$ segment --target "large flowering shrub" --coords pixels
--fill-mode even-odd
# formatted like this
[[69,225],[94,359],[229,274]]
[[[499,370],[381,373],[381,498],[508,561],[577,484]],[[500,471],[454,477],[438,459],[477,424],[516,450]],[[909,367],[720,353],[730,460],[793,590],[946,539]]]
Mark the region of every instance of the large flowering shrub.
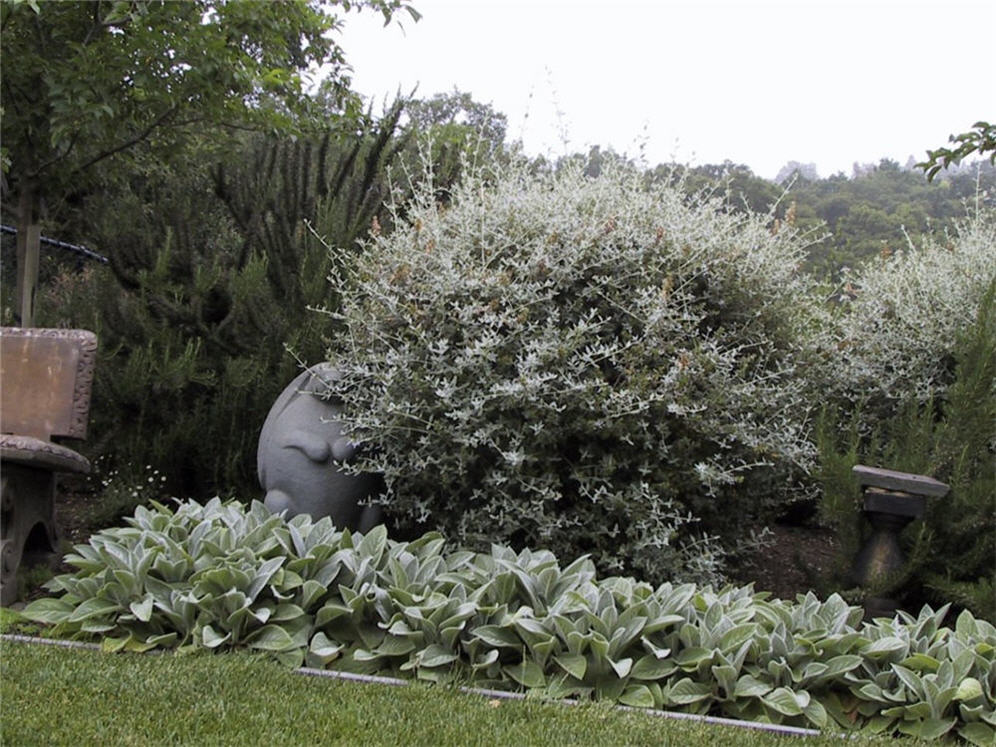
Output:
[[428,186],[389,236],[373,237],[344,284],[341,329],[329,354],[341,374],[330,394],[342,399],[348,434],[367,447],[354,468],[384,473],[386,511],[396,527],[434,526],[470,547],[496,542],[547,548],[568,555],[588,551],[603,570],[637,572],[647,579],[714,577],[722,570],[722,558],[803,492],[799,481],[815,457],[804,428],[811,401],[799,372],[805,361],[809,296],[795,269],[806,249],[804,240],[789,230],[772,234],[761,217],[729,214],[717,201],[691,204],[679,188],[643,185],[638,174],[617,166],[592,179],[576,167],[538,176],[514,166],[501,173],[468,175],[446,208],[438,207]]

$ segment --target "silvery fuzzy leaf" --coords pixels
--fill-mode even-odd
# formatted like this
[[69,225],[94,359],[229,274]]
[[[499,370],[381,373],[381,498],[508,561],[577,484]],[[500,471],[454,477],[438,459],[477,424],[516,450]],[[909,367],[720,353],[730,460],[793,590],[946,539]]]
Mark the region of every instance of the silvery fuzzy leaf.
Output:
[[609,658],[608,660],[613,670],[620,679],[625,679],[629,674],[632,668],[633,662],[632,658],[627,658],[616,660]]
[[352,609],[345,605],[330,601],[321,607],[316,614],[315,623],[317,627],[321,627],[339,618],[352,616]]
[[671,649],[658,646],[645,636],[641,636],[640,640],[642,645],[647,652],[657,659],[664,659],[670,655]]
[[532,689],[535,688],[541,688],[545,686],[546,680],[542,668],[537,664],[529,659],[517,664],[503,667],[503,671],[512,679],[524,687]]
[[650,689],[644,685],[629,686],[619,697],[618,702],[624,705],[639,708],[654,708],[656,704],[654,696]]
[[803,692],[797,693],[785,687],[780,687],[761,697],[762,702],[769,707],[777,712],[787,716],[796,716],[801,715],[805,706],[809,704],[810,700],[808,693]]
[[826,729],[829,719],[826,709],[819,701],[812,699],[807,705],[803,707],[803,713],[808,720],[819,729]]
[[649,681],[663,679],[669,676],[678,669],[677,665],[672,659],[660,658],[649,654],[641,657],[637,660],[629,674],[631,678],[640,680]]
[[497,649],[491,649],[485,653],[482,657],[478,658],[472,665],[472,670],[476,672],[483,669],[486,669],[499,660],[499,653]]
[[957,719],[947,719],[929,718],[918,721],[906,721],[900,722],[898,728],[901,733],[927,740],[936,740],[948,733],[955,726]]
[[771,684],[761,680],[749,674],[745,674],[738,678],[733,690],[734,697],[739,698],[751,698],[760,697],[770,692],[774,688]]
[[73,610],[65,620],[65,622],[72,623],[88,620],[97,617],[109,615],[122,610],[121,605],[107,600],[96,597],[86,599]]
[[860,649],[859,653],[864,656],[874,660],[882,659],[901,654],[908,650],[908,644],[899,638],[892,636],[885,636],[872,642]]
[[984,723],[978,722],[973,722],[961,726],[958,730],[958,734],[967,741],[979,747],[990,747],[996,740],[996,729]]
[[678,624],[687,622],[685,616],[678,614],[666,614],[650,617],[643,631],[647,634],[658,632]]
[[900,665],[892,664],[891,667],[899,679],[908,690],[911,696],[916,699],[923,700],[925,696],[925,692],[923,684],[920,677],[912,671]]
[[973,677],[966,677],[959,683],[954,696],[954,700],[967,701],[982,697],[983,693],[982,686],[979,680]]
[[74,605],[62,598],[46,598],[35,599],[27,605],[21,613],[24,617],[35,622],[50,624],[57,624],[66,621],[75,609]]
[[133,602],[128,607],[138,620],[148,623],[152,615],[154,600],[151,594],[146,594],[140,602]]
[[713,659],[714,653],[712,650],[701,647],[691,647],[679,651],[675,658],[676,663],[685,671],[695,671],[700,665]]
[[563,653],[553,657],[554,661],[566,672],[577,680],[583,680],[587,669],[587,660],[584,656],[576,654]]
[[205,625],[201,630],[201,639],[202,643],[206,648],[213,649],[218,647],[231,639],[231,632],[222,635],[214,630],[210,625]]
[[282,627],[271,624],[264,626],[246,637],[245,643],[248,647],[258,649],[276,652],[285,651],[295,647],[294,641],[289,633]]
[[704,683],[695,682],[689,678],[683,678],[663,691],[663,700],[665,705],[686,705],[703,701],[711,697],[712,693],[710,686]]

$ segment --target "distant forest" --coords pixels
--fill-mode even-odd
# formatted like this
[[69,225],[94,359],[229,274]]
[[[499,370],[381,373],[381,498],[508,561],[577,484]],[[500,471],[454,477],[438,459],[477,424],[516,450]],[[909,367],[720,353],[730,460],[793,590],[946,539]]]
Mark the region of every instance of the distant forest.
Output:
[[[774,182],[756,176],[747,166],[730,163],[689,168],[685,176],[686,188],[693,191],[708,189],[718,190],[734,209],[747,209],[764,213],[771,212],[773,231],[787,222],[802,230],[813,229],[830,235],[812,247],[806,269],[820,275],[837,276],[843,267],[854,267],[874,256],[885,256],[919,242],[924,234],[949,231],[957,219],[965,217],[979,207],[996,205],[996,167],[986,161],[952,167],[940,173],[929,183],[922,170],[910,163],[905,166],[884,158],[877,164],[856,165],[850,177],[842,173],[820,179],[811,165],[788,164]],[[662,178],[670,178],[671,168],[662,165],[651,171]]]

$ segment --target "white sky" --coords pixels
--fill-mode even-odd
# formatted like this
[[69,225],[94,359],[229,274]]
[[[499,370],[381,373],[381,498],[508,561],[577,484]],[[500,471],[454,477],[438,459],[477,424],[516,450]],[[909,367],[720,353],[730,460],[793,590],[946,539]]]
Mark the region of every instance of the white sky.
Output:
[[416,24],[406,14],[386,29],[378,13],[349,14],[341,39],[353,72],[354,89],[380,103],[418,85],[418,97],[460,89],[508,116],[510,140],[521,140],[527,153],[558,156],[597,144],[637,157],[642,142],[647,165],[673,160],[688,163],[746,163],[760,176],[772,178],[787,161],[814,162],[822,177],[888,156],[903,165],[911,154],[920,160],[927,149],[945,145],[949,134],[967,131],[978,120],[996,121],[996,0],[835,0],[796,0],[779,2],[687,0],[411,0],[424,17]]

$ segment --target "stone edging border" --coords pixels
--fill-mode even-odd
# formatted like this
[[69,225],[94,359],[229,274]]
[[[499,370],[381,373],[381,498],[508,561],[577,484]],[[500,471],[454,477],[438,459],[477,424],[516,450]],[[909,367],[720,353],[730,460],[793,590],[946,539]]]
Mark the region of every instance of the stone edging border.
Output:
[[[659,717],[771,732],[792,736],[808,737],[825,735],[818,730],[720,717],[706,716],[653,709],[635,708],[618,704],[615,709]],[[291,671],[305,676],[320,677],[371,684],[379,684],[393,686],[408,686],[412,681],[397,678],[301,667]],[[99,651],[101,647],[97,644],[12,634],[0,634],[0,640],[8,642],[50,645],[71,648]],[[493,699],[526,700],[526,695],[522,693],[459,686],[459,692]],[[551,703],[567,705],[579,705],[576,699],[546,701]],[[850,735],[838,734],[844,738]]]

